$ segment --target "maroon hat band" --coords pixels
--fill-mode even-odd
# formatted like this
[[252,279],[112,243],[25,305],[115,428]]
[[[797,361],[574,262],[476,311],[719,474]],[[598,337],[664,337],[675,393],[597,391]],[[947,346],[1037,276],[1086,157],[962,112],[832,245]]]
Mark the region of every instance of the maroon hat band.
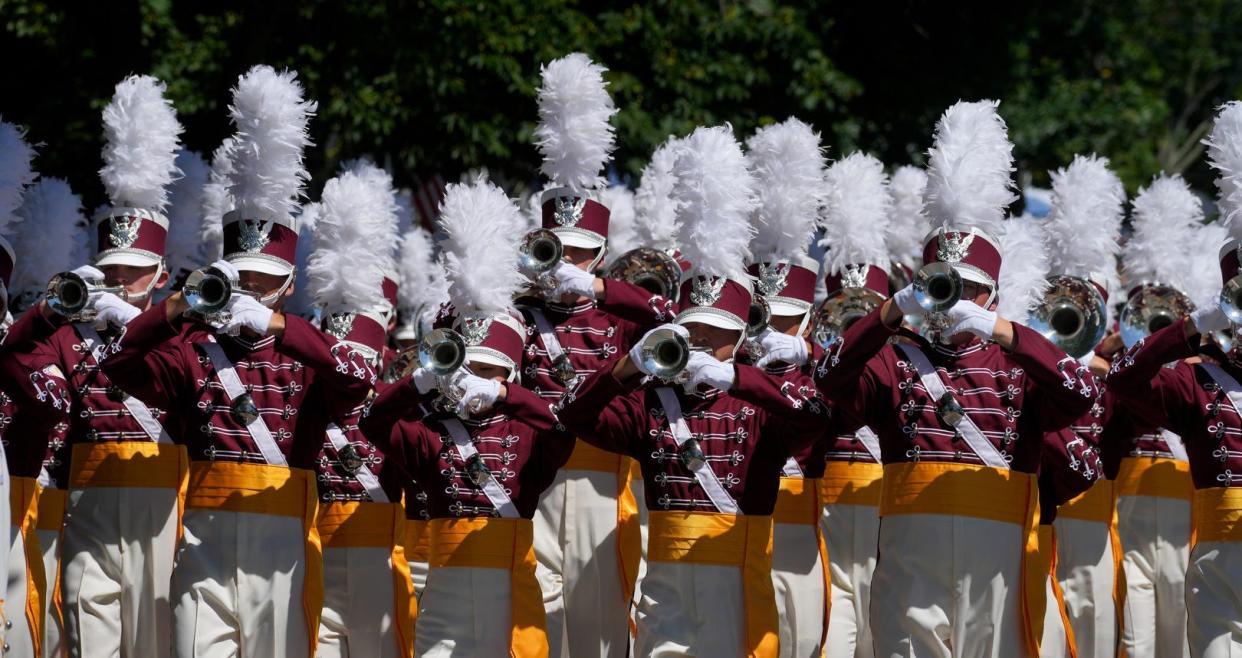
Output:
[[734,280],[720,277],[694,276],[683,282],[680,292],[679,303],[679,316],[690,312],[711,315],[717,315],[730,322],[737,323],[744,327],[750,311],[751,293],[745,286]]
[[387,328],[375,319],[365,314],[341,313],[327,316],[324,321],[325,325],[325,332],[336,337],[341,340],[362,345],[378,352],[384,347],[386,339]]
[[784,262],[753,263],[748,269],[748,273],[755,278],[755,292],[767,298],[786,298],[806,303],[809,307],[814,301],[817,272],[802,265]]
[[293,228],[271,220],[241,219],[235,210],[225,215],[223,230],[223,252],[226,257],[239,255],[263,257],[276,260],[291,267],[296,261],[297,232]]
[[829,274],[825,277],[826,294],[831,295],[843,289],[850,288],[865,288],[879,294],[886,299],[889,295],[889,282],[888,273],[882,268],[874,265],[854,264],[844,266],[843,271]]
[[96,225],[100,257],[119,250],[138,253],[157,260],[164,257],[166,250],[166,242],[168,231],[167,219],[160,214],[143,208],[125,207],[109,208],[99,219]]
[[932,232],[924,240],[923,263],[942,262],[951,264],[964,271],[963,275],[968,278],[970,273],[986,279],[994,286],[998,280],[1002,257],[998,241],[980,229],[959,230],[943,227]]
[[541,226],[546,229],[580,231],[591,234],[599,238],[606,239],[608,235],[610,212],[607,207],[583,194],[573,194],[566,188],[558,188],[544,192],[541,204],[542,216]]

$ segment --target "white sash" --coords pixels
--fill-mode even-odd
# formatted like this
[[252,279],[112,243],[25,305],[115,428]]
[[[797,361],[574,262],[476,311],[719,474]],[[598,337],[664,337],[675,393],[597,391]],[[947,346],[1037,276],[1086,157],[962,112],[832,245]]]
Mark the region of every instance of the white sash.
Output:
[[[246,390],[240,380],[233,365],[219,344],[213,339],[209,342],[200,343],[211,362],[230,402],[246,394]],[[247,429],[267,464],[275,466],[289,466],[286,459],[260,414],[255,420],[247,425]]]
[[[122,403],[126,409],[134,418],[151,440],[163,444],[170,444],[174,442],[145,404],[131,395],[126,395]],[[86,343],[88,351],[97,364],[101,361],[100,350],[104,349],[104,343],[100,335],[91,324],[83,323],[78,323],[74,326]]]
[[1161,429],[1162,437],[1174,459],[1183,462],[1189,462],[1188,454],[1183,441],[1179,435],[1167,430]]
[[793,457],[788,457],[782,468],[782,476],[790,478],[803,478],[804,474],[798,463]]
[[553,363],[563,355],[564,351],[556,335],[554,328],[539,309],[532,307],[527,307],[527,311],[529,312],[547,352],[551,363]]
[[[352,474],[364,488],[373,502],[382,503],[390,502],[381,486],[377,477],[364,463],[357,471]],[[335,422],[328,424],[325,431],[331,443],[339,458],[342,451],[346,449],[350,444],[343,432]]]
[[878,437],[872,429],[867,426],[862,426],[855,432],[855,436],[876,463],[882,463]]
[[[519,518],[520,514],[505,490],[494,477],[489,476],[481,486],[484,493],[493,506],[499,513],[502,518]],[[478,452],[468,432],[459,419],[450,417],[441,420],[442,424],[449,432],[454,443],[454,447],[463,461],[468,464]]]
[[[961,418],[954,426],[974,453],[987,466],[1004,470],[1008,470],[1010,466],[1000,451],[986,438],[964,410]],[[919,372],[921,382],[932,399],[933,405],[937,405],[947,392],[947,388],[935,368],[925,354],[915,346],[903,343],[898,345]]]
[[[721,483],[705,458],[692,469],[693,474],[706,493],[718,512],[737,515],[741,513],[738,505]],[[655,391],[663,408],[673,436],[678,448],[693,438],[683,417],[679,401],[674,391],[668,387],[657,387]]]

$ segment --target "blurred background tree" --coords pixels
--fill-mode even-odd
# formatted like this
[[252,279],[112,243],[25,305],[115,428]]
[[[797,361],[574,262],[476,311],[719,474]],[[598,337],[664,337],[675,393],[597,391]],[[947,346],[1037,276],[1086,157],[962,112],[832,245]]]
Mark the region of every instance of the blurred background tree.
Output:
[[99,113],[123,75],[149,72],[166,81],[185,127],[184,143],[207,156],[231,131],[226,112],[230,86],[255,62],[295,69],[320,107],[312,129],[317,146],[308,154],[315,190],[347,159],[369,154],[392,169],[399,184],[410,185],[437,173],[451,180],[470,168],[485,167],[497,178],[519,186],[537,182],[538,156],[531,144],[540,63],[575,50],[585,51],[610,69],[611,91],[619,108],[615,177],[633,184],[652,150],[670,134],[686,134],[696,125],[730,121],[742,138],[756,127],[794,114],[821,129],[831,158],[861,148],[894,165],[922,162],[937,115],[957,99],[998,98],[1011,130],[1021,175],[1038,184],[1079,151],[1109,156],[1131,193],[1160,171],[1183,172],[1202,190],[1211,190],[1200,143],[1217,104],[1242,95],[1242,3],[1220,0],[1031,3],[899,1],[674,0],[643,2],[544,0],[264,0],[115,0],[104,2],[0,0],[4,57],[0,114],[29,128],[31,140],[45,143],[35,164],[43,174],[66,176],[91,208],[105,200],[97,178],[102,140]]

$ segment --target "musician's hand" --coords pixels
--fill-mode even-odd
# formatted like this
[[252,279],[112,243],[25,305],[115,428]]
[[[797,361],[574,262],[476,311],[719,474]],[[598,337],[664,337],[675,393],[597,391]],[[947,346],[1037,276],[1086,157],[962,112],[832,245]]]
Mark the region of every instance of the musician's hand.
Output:
[[475,414],[487,411],[494,407],[501,397],[503,387],[501,382],[493,379],[487,379],[471,374],[466,374],[458,383],[463,392],[461,399],[458,403],[456,409],[457,416],[464,418],[471,414]]
[[259,336],[263,336],[267,334],[273,323],[274,312],[252,297],[245,295],[235,295],[227,308],[230,318],[217,332],[233,336],[238,335],[242,329],[247,329]]
[[558,299],[565,294],[571,294],[593,299],[596,295],[596,276],[569,263],[562,261],[555,266],[547,275],[557,282],[548,297],[552,299]]
[[630,350],[628,356],[630,363],[641,373],[649,376],[655,374],[650,371],[645,363],[642,347],[654,333],[666,330],[670,330],[680,335],[689,342],[689,331],[682,326],[670,323],[665,323],[647,332]]
[[727,391],[732,387],[736,377],[736,367],[731,363],[721,362],[709,354],[702,352],[691,352],[686,368],[688,379],[684,386],[685,390],[692,391],[702,384],[721,391]]
[[419,367],[413,373],[411,379],[414,386],[420,395],[426,395],[439,388],[439,377],[425,368]]
[[778,332],[769,327],[762,332],[756,340],[763,350],[763,356],[756,361],[755,366],[761,369],[772,363],[779,362],[789,363],[800,367],[808,361],[808,349],[806,340],[800,336],[792,336]]
[[216,269],[228,279],[231,283],[236,284],[240,279],[240,272],[232,263],[224,259],[219,259],[212,263],[210,267]]
[[92,305],[96,313],[95,327],[102,328],[109,326],[116,327],[121,327],[140,314],[139,310],[113,293],[104,292],[95,296]]

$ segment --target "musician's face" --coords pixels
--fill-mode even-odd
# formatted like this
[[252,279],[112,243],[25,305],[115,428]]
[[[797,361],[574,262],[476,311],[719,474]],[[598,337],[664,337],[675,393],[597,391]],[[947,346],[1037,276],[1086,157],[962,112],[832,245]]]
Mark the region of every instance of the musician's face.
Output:
[[773,315],[770,319],[769,325],[774,331],[788,335],[797,335],[803,319],[804,315],[794,315],[790,316],[780,315]]
[[599,253],[599,249],[589,249],[565,245],[562,250],[562,259],[567,262],[585,271],[589,271],[589,267]]
[[[240,270],[239,275],[239,287],[260,297],[265,297],[278,291],[288,278],[284,275],[276,275],[263,273],[250,270]],[[294,291],[295,284],[291,283],[284,291],[281,299],[277,299],[272,306],[276,308],[283,302],[283,298],[289,297]]]
[[[99,268],[104,274],[105,286],[123,286],[131,296],[141,295],[149,289],[154,290],[167,284],[168,276],[167,272],[161,271],[157,280],[155,278],[158,267],[154,265],[150,266],[108,265]],[[130,303],[144,310],[152,304],[151,294],[133,299]],[[155,284],[151,286],[153,279]]]
[[489,379],[500,382],[507,381],[509,370],[500,366],[479,362],[472,362],[466,366],[473,374],[484,379]]
[[741,336],[741,331],[724,329],[697,322],[691,322],[684,325],[690,334],[690,346],[700,348],[707,348],[710,354],[720,361],[725,361],[733,357],[736,345]]

